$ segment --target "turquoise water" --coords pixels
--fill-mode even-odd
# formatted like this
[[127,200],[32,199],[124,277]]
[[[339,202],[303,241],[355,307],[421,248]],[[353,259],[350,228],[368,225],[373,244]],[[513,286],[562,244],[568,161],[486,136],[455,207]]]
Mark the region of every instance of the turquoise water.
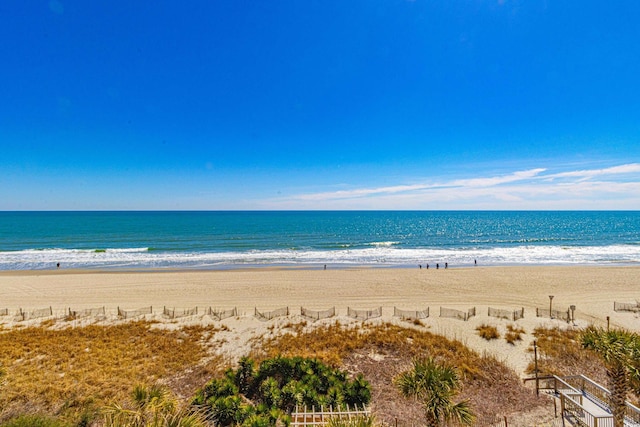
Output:
[[350,211],[252,212],[0,212],[0,270],[51,269],[59,262],[66,268],[228,268],[258,265],[344,266],[355,265],[390,266],[414,266],[447,262],[452,267],[471,265],[476,261],[481,265],[632,264],[640,262],[640,212],[559,212],[425,211]]

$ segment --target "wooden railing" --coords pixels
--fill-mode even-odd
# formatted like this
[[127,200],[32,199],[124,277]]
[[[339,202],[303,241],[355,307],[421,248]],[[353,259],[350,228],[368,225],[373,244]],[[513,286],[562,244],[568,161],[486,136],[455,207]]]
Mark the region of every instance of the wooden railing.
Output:
[[563,379],[581,392],[591,401],[605,410],[610,410],[608,401],[610,394],[609,390],[585,376],[581,375],[571,376],[563,377]]
[[[582,397],[580,394],[576,395],[572,393],[568,394],[562,393],[561,404],[562,408],[562,412],[573,424],[586,427],[614,427],[613,415],[604,415],[596,416],[588,410],[582,404]],[[573,399],[579,397],[579,402]]]
[[[582,375],[563,377],[551,376],[538,378],[538,389],[543,390],[548,390],[561,400],[561,409],[563,416],[568,417],[577,425],[589,427],[613,427],[614,423],[609,404],[610,391],[601,385]],[[626,401],[625,420],[625,426],[640,426],[640,409]],[[584,400],[588,400],[592,404],[609,413],[605,415],[596,415],[584,405]]]
[[345,408],[326,408],[322,407],[318,408],[296,407],[295,411],[291,414],[291,427],[319,427],[323,426],[332,418],[348,420],[356,419],[360,417],[370,417],[370,409],[364,406],[360,407],[355,406],[351,408],[348,404]]

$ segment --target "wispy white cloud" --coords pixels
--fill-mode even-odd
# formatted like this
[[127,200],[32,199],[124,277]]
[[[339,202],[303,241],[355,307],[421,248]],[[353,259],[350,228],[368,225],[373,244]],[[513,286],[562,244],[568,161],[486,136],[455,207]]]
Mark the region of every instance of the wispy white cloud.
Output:
[[512,174],[494,177],[482,178],[477,178],[456,180],[452,182],[452,186],[463,187],[488,187],[508,183],[516,182],[533,178],[542,173],[547,169],[541,168],[522,171],[517,171]]
[[391,194],[414,191],[429,188],[427,185],[400,185],[396,186],[392,186],[376,188],[370,188],[346,190],[342,190],[331,192],[325,192],[299,195],[293,197],[301,200],[320,200],[337,199],[354,198],[374,195],[377,194]]
[[442,188],[452,188],[471,187],[473,188],[493,186],[532,178],[546,170],[541,168],[524,171],[518,171],[508,175],[494,177],[484,178],[460,179],[447,182],[443,182],[428,184],[420,184],[388,186],[373,188],[364,188],[307,194],[297,195],[292,199],[321,201],[324,200],[361,198],[376,195],[385,195],[403,193],[414,193],[420,191]]
[[601,169],[583,170],[564,172],[549,175],[548,178],[566,178],[570,177],[581,178],[590,178],[598,176],[627,174],[638,173],[640,172],[640,163],[633,163]]
[[464,178],[441,181],[436,180],[413,184],[403,184],[369,188],[355,188],[344,190],[300,194],[278,199],[265,200],[262,207],[273,209],[549,209],[640,209],[640,162],[609,167],[558,172],[547,168],[534,168],[501,175]]

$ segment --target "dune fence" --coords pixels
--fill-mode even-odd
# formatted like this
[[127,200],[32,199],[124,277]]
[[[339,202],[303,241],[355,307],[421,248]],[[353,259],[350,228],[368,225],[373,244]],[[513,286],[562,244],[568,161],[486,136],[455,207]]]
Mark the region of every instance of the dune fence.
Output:
[[30,319],[42,318],[47,317],[53,316],[53,312],[52,307],[47,307],[49,308],[37,309],[28,312],[21,309],[20,308],[16,314],[15,319],[17,321],[24,321]]
[[127,319],[144,316],[144,315],[153,313],[152,306],[148,306],[150,307],[146,307],[134,310],[122,310],[119,306],[117,309],[117,315],[122,318]]
[[92,317],[102,317],[106,316],[106,311],[104,305],[103,307],[93,308],[78,310],[72,310],[70,307],[68,311],[68,316],[73,319],[79,318]]
[[476,317],[476,307],[469,308],[466,312],[461,310],[452,309],[448,308],[440,307],[440,317],[451,318],[467,321],[472,317]]
[[198,315],[198,307],[187,309],[176,309],[175,307],[171,309],[165,306],[163,309],[163,316],[173,319],[184,317]]
[[335,306],[327,310],[319,311],[311,310],[301,307],[301,315],[315,321],[319,320],[333,317],[336,315],[336,311]]
[[362,320],[367,320],[373,318],[377,318],[382,316],[382,306],[371,310],[358,310],[347,307],[347,315],[352,318]]
[[488,316],[515,321],[524,318],[524,308],[512,311],[508,310],[492,308],[493,307],[488,307]]
[[425,319],[429,317],[429,306],[424,310],[405,310],[399,309],[394,306],[394,312],[393,317],[399,317],[406,320],[416,320]]
[[637,303],[639,302],[633,303],[626,303],[614,302],[614,311],[618,312],[622,311],[629,312],[639,312],[640,310],[640,304]]
[[551,310],[543,308],[536,308],[536,317],[548,317],[552,319],[560,319],[566,321],[567,323],[571,321],[571,313],[569,308],[565,311],[557,310]]
[[264,312],[260,312],[256,307],[255,310],[255,314],[254,312],[255,317],[256,317],[261,320],[270,320],[277,317],[288,316],[289,314],[289,310],[288,306],[283,308],[277,309],[272,311]]
[[237,308],[235,307],[231,309],[225,310],[212,309],[210,306],[205,312],[205,314],[210,316],[215,319],[219,320],[228,319],[226,318],[236,317],[238,314]]

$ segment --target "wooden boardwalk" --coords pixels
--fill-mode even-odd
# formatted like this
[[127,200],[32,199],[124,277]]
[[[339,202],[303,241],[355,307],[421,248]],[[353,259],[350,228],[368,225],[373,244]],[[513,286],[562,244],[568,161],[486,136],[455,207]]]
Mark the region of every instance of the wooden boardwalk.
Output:
[[[609,390],[583,375],[562,377],[553,376],[539,379],[539,390],[545,390],[561,401],[561,414],[564,420],[573,426],[588,427],[613,427],[614,423],[612,414],[608,403],[610,395]],[[629,427],[640,427],[640,409],[627,402],[624,426]]]

